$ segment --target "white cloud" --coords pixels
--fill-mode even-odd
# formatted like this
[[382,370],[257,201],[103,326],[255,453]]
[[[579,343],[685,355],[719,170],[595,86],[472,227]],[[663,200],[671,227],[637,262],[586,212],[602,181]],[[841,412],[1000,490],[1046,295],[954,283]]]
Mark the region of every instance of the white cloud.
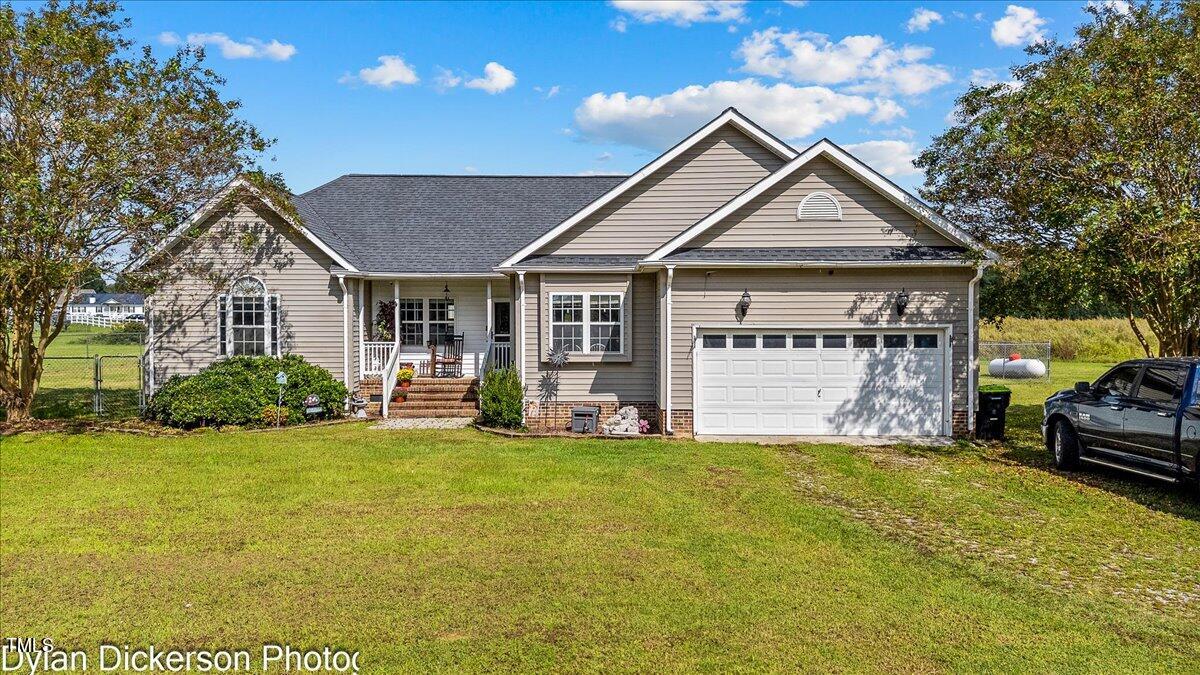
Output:
[[499,63],[493,61],[486,64],[484,68],[484,76],[466,81],[464,86],[468,88],[479,89],[491,94],[496,94],[504,91],[514,86],[518,80],[513,72]]
[[1089,0],[1087,6],[1096,8],[1107,9],[1111,9],[1120,14],[1129,14],[1131,7],[1131,3],[1127,0]]
[[888,130],[884,130],[879,133],[884,136],[890,138],[902,138],[911,139],[915,137],[916,131],[906,126],[900,126],[896,128]]
[[468,165],[463,168],[465,173],[470,174],[475,174],[479,173],[479,169],[472,165]]
[[560,93],[561,89],[560,85],[554,85],[549,87],[535,86],[533,88],[535,92],[543,94],[546,99],[554,98],[556,96]]
[[744,62],[742,69],[751,73],[789,79],[801,83],[850,85],[848,91],[859,92],[898,93],[909,96],[921,94],[950,82],[952,78],[947,67],[923,62],[934,54],[930,47],[907,45],[897,48],[878,35],[852,35],[835,42],[830,41],[827,35],[808,32],[785,32],[773,27],[744,39],[736,53]]
[[621,176],[628,175],[624,172],[611,170],[605,170],[593,169],[579,172],[574,175],[579,176]]
[[[613,6],[641,23],[669,22],[682,27],[688,26],[693,23],[716,22],[740,22],[745,20],[745,0],[612,0]],[[622,20],[620,27],[613,25],[620,32],[624,32],[626,25]]]
[[1013,90],[1019,89],[1023,84],[1021,81],[1012,78],[1004,79],[998,69],[992,68],[978,68],[971,70],[969,77],[971,84],[984,87],[988,87],[997,84],[1003,84]]
[[896,102],[890,99],[876,98],[874,102],[875,106],[874,110],[869,118],[871,122],[882,123],[890,122],[907,115],[906,110]]
[[626,33],[628,26],[628,22],[624,16],[620,16],[610,21],[610,27],[614,30],[620,33]]
[[928,31],[933,23],[941,24],[944,23],[944,18],[940,13],[923,7],[919,7],[914,10],[912,15],[906,23],[906,29],[908,33],[923,32]]
[[246,38],[242,43],[234,40],[223,33],[190,33],[183,39],[176,33],[167,31],[159,34],[158,41],[165,45],[177,45],[185,43],[194,47],[215,46],[225,59],[267,59],[277,61],[286,61],[297,53],[296,47],[290,44],[282,43],[275,39],[266,42],[256,38]]
[[783,82],[768,86],[750,78],[739,81],[720,81],[705,85],[691,85],[660,96],[630,95],[624,92],[594,94],[584,99],[575,112],[576,123],[581,133],[590,140],[611,141],[657,150],[670,146],[732,105],[773,132],[785,138],[804,137],[829,124],[838,122],[852,115],[867,115],[875,110],[876,104],[864,97],[844,94],[820,86],[798,87]]
[[451,70],[441,67],[437,67],[437,74],[434,79],[434,87],[440,91],[444,91],[456,87],[462,83],[462,77],[454,74]]
[[908,141],[894,140],[874,140],[860,143],[844,145],[845,149],[859,159],[884,175],[890,177],[900,177],[920,175],[921,171],[911,164],[918,154],[914,143]]
[[600,162],[605,162],[610,161],[613,157],[612,153],[608,152],[603,152],[595,158],[595,161]]
[[1003,47],[1018,46],[1042,41],[1046,38],[1042,28],[1046,23],[1045,19],[1039,16],[1035,9],[1014,5],[1008,5],[1004,16],[993,23],[991,36],[996,45]]
[[363,68],[359,70],[357,75],[344,74],[338,81],[344,84],[358,82],[385,89],[390,89],[397,84],[411,85],[419,82],[419,78],[413,68],[397,55],[386,55],[378,57],[380,65],[370,68]]
[[790,6],[799,8],[804,7],[808,4],[808,0],[783,0],[784,3]]

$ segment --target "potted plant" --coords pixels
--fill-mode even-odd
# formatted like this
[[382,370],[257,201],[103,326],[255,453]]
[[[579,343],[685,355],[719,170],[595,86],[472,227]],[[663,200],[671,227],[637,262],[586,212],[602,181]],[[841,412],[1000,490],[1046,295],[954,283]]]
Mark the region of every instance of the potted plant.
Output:
[[412,380],[415,374],[414,369],[407,367],[406,368],[402,368],[397,371],[397,382],[399,387],[402,391],[406,391],[410,388]]
[[397,404],[402,404],[407,400],[408,392],[402,389],[395,389],[392,394],[392,403]]

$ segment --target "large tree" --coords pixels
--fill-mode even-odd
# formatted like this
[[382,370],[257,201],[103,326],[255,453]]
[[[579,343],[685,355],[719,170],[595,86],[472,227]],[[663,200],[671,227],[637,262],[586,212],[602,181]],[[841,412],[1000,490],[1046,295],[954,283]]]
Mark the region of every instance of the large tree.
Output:
[[147,47],[139,48],[123,35],[130,25],[113,2],[90,2],[63,5],[53,2],[18,13],[11,5],[0,6],[0,403],[11,422],[26,418],[40,378],[46,349],[64,327],[65,301],[98,271],[111,277],[125,268],[131,258],[153,247],[199,203],[212,198],[225,183],[254,164],[269,144],[254,127],[237,117],[239,103],[221,98],[222,79],[203,65],[204,52],[184,47],[165,60],[157,60]]
[[1200,1],[1124,6],[1090,6],[1091,20],[1078,28],[1070,43],[1044,42],[1028,47],[1029,63],[1013,68],[1011,82],[971,88],[956,102],[956,124],[937,138],[915,163],[927,173],[922,195],[1005,256],[995,290],[1018,301],[1017,294],[1040,293],[1050,302],[1069,305],[1076,296],[1122,310],[1137,333],[1136,317],[1144,317],[1159,340],[1161,355],[1200,355]]

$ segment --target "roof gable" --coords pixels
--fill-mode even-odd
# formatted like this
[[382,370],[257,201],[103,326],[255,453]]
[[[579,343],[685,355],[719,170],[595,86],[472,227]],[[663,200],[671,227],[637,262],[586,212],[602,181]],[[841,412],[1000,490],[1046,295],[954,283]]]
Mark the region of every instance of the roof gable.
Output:
[[847,152],[825,138],[808,148],[788,163],[716,210],[646,257],[645,262],[661,261],[675,251],[693,242],[701,235],[732,216],[818,158],[823,158],[839,168],[954,244],[982,251],[985,257],[996,261],[997,256],[956,226],[943,218],[914,196],[900,188]]
[[535,253],[590,217],[647,181],[652,181],[655,175],[721,130],[730,127],[747,136],[781,160],[789,160],[796,156],[795,150],[767,132],[733,108],[729,108],[720,115],[601,196],[564,220],[551,230],[534,240],[501,263],[500,267],[507,268]]

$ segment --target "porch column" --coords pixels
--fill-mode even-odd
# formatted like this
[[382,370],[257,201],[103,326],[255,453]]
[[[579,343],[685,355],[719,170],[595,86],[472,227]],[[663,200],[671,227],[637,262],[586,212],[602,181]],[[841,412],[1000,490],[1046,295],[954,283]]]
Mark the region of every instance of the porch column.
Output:
[[358,350],[358,358],[359,380],[362,381],[364,374],[366,329],[366,314],[364,310],[364,279],[358,279],[357,298],[359,321]]
[[399,326],[400,320],[399,297],[399,284],[397,280],[392,281],[394,312],[393,331],[394,345],[394,350],[398,353],[400,349],[400,343]]
[[514,359],[518,362],[519,366],[518,372],[520,380],[524,388],[526,382],[525,369],[525,358],[524,360],[526,334],[525,325],[525,271],[518,271],[518,295],[519,317],[517,323],[519,327],[519,337],[516,354],[514,354]]
[[666,269],[665,310],[665,344],[663,361],[665,372],[665,433],[669,435],[673,434],[672,419],[672,347],[671,343],[672,315],[672,288],[674,265],[668,265]]
[[486,325],[486,329],[488,340],[491,341],[494,337],[494,320],[492,308],[492,283],[489,279],[486,283],[486,299],[485,303]]

